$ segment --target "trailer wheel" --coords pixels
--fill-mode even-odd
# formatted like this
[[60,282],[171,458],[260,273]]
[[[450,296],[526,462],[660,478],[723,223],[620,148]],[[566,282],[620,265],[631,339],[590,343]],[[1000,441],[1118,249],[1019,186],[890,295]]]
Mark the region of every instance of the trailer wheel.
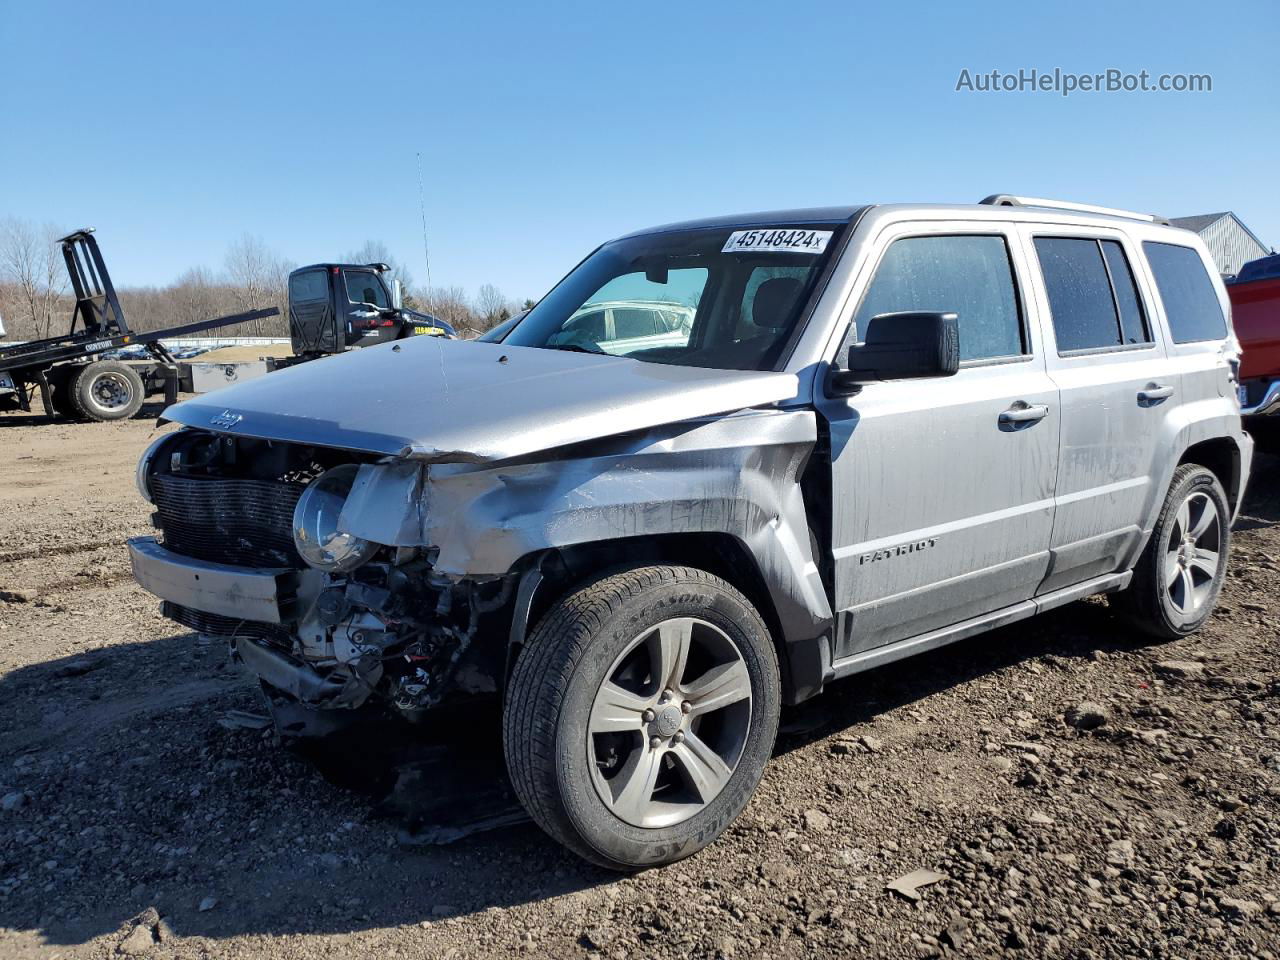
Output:
[[55,415],[68,419],[75,420],[80,419],[81,415],[75,404],[72,394],[75,377],[81,368],[64,366],[54,368],[48,372],[49,396],[51,409],[45,412],[51,416]]
[[127,419],[140,410],[145,394],[145,388],[137,371],[120,361],[102,360],[87,365],[70,383],[71,397],[78,412],[88,419],[99,421]]

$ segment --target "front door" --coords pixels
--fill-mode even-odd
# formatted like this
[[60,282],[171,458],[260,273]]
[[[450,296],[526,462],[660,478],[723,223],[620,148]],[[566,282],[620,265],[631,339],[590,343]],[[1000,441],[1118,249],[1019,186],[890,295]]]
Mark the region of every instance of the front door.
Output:
[[853,336],[875,315],[900,311],[951,311],[958,314],[962,367],[954,377],[869,384],[855,397],[822,399],[818,405],[830,424],[832,471],[832,530],[837,659],[955,624],[1032,598],[1047,568],[1058,452],[1058,390],[1047,374],[1037,324],[1029,322],[1021,279],[1026,272],[1023,253],[1009,224],[907,223],[891,227],[878,239],[879,261],[854,313]]

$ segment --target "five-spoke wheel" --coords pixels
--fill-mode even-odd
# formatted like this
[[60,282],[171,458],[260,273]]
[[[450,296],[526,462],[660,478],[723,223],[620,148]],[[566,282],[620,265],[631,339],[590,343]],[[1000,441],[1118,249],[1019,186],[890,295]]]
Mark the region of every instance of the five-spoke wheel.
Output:
[[1204,492],[1194,492],[1186,497],[1176,513],[1166,546],[1164,573],[1166,588],[1173,606],[1185,615],[1194,615],[1212,595],[1221,561],[1222,531],[1222,518],[1212,499]]
[[1177,469],[1145,551],[1136,564],[1130,587],[1113,600],[1143,631],[1160,638],[1175,638],[1197,631],[1211,615],[1225,575],[1230,536],[1230,507],[1218,476],[1202,465],[1182,464]]
[[723,630],[701,619],[682,617],[663,621],[635,638],[614,661],[596,695],[588,722],[587,748],[596,790],[612,811],[625,822],[642,827],[668,826],[691,817],[717,797],[728,783],[739,760],[751,722],[751,680],[739,648]]
[[544,830],[585,858],[614,869],[636,869],[675,861],[696,852],[725,830],[749,800],[772,750],[780,705],[780,682],[774,643],[759,614],[741,593],[711,573],[687,567],[645,566],[612,574],[573,590],[543,616],[514,663],[504,706],[504,747],[513,786],[524,807]]

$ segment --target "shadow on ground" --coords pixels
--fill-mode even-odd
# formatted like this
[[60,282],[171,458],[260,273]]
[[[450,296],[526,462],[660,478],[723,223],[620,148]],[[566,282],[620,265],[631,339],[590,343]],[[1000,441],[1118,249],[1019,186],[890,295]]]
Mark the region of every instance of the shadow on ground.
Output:
[[[48,415],[40,404],[36,403],[30,413],[21,410],[0,412],[0,430],[53,425],[61,425],[88,428],[98,427],[97,423],[92,421]],[[162,399],[144,402],[137,413],[130,419],[139,420],[156,419],[167,406]]]
[[[611,883],[614,875],[579,862],[529,824],[501,829],[445,846],[403,845],[404,814],[379,800],[377,753],[321,756],[330,780],[244,717],[225,725],[229,711],[261,711],[256,691],[227,666],[223,650],[183,634],[23,667],[0,678],[0,793],[23,797],[0,817],[0,927],[37,930],[52,944],[76,944],[107,932],[154,904],[178,934],[222,938],[246,934],[337,933],[396,926],[538,901]],[[832,684],[826,696],[785,713],[778,752],[784,753],[958,685],[1046,655],[1069,659],[1140,648],[1147,643],[1100,601],[1078,603],[930,654]],[[496,725],[454,713],[422,732],[426,742],[459,744],[466,762],[422,768],[416,788],[462,806],[475,803],[456,778],[498,768]],[[1248,524],[1280,523],[1279,460],[1264,461],[1244,513]]]

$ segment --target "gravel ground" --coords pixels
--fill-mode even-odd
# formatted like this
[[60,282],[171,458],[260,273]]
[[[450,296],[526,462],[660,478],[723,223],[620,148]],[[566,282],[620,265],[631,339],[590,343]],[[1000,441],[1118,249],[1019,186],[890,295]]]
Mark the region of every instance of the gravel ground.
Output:
[[[1274,655],[1280,597],[1280,460],[1259,457],[1220,610],[1202,635],[1163,645],[1149,644],[1112,616],[1105,601],[1085,601],[942,651],[836,684],[819,700],[786,714],[777,754],[745,816],[711,849],[674,866],[625,879],[583,865],[527,824],[472,836],[445,847],[401,844],[402,825],[362,792],[336,787],[265,731],[228,723],[228,710],[258,711],[256,693],[226,661],[225,651],[159,617],[154,600],[131,583],[122,540],[148,529],[147,507],[132,489],[133,463],[156,429],[148,418],[121,424],[63,424],[13,413],[0,418],[0,861],[0,957],[489,957],[779,957],[783,956],[1280,957],[1280,679]],[[886,886],[916,870],[928,883],[899,894]]]

